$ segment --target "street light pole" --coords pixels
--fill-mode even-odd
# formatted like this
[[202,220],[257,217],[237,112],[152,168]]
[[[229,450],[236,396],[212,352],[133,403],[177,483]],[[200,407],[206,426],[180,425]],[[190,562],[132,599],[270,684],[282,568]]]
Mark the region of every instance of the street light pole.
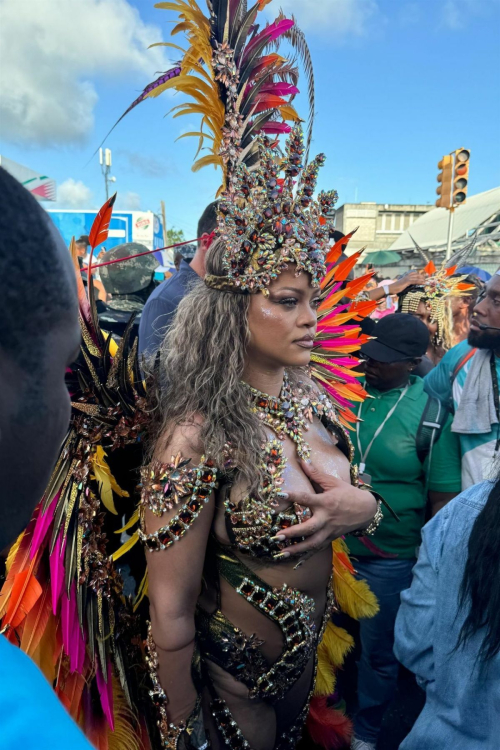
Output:
[[110,176],[110,172],[112,164],[112,157],[111,150],[107,148],[103,151],[102,147],[99,150],[99,156],[101,168],[105,183],[106,200],[109,200],[109,182],[115,182],[117,178]]
[[452,205],[449,210],[448,234],[447,239],[446,260],[448,260],[451,256],[452,237],[454,218],[454,213],[455,209]]

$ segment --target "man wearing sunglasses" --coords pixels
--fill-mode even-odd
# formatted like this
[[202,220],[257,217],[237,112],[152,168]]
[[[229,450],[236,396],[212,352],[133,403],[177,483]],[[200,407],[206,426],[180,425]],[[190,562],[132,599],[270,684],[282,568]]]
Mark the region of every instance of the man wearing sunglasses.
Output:
[[451,420],[437,399],[430,399],[424,391],[423,380],[413,373],[429,345],[429,334],[425,325],[412,315],[390,315],[378,322],[372,335],[377,337],[362,345],[361,354],[365,362],[365,388],[370,396],[359,407],[355,438],[355,461],[364,480],[383,496],[399,517],[399,522],[384,510],[384,520],[366,546],[356,538],[346,539],[360,577],[366,579],[379,601],[380,611],[375,617],[360,622],[361,656],[358,671],[358,691],[359,709],[354,722],[355,738],[352,745],[353,750],[375,750],[385,711],[395,692],[399,665],[393,654],[395,620],[399,606],[401,591],[409,587],[420,541],[420,532],[427,514],[432,515],[461,490],[459,442],[450,429]]
[[445,407],[450,409],[454,416],[451,430],[459,436],[462,460],[462,486],[463,490],[489,477],[500,454],[500,406],[499,393],[500,371],[500,271],[496,272],[478,298],[472,313],[468,338],[448,351],[437,367],[425,377],[425,390],[430,394],[439,398]]

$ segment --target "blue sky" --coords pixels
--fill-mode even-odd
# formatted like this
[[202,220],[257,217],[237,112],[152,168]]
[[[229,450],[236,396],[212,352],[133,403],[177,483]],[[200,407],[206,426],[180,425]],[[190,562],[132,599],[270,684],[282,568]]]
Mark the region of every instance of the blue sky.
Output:
[[[338,189],[340,203],[358,201],[389,203],[434,203],[438,159],[458,146],[471,148],[470,194],[500,185],[500,103],[498,99],[500,0],[284,0],[281,4],[288,13],[291,9],[308,37],[315,68],[317,111],[312,152],[324,151],[328,158],[319,187]],[[106,132],[146,83],[172,59],[160,48],[146,50],[149,43],[168,39],[171,13],[155,9],[149,0],[1,0],[0,5],[0,127],[0,154],[55,178],[61,187],[59,206],[96,207],[104,201],[104,186],[97,158],[88,161]],[[187,238],[195,237],[197,218],[220,184],[219,174],[208,168],[194,175],[190,170],[197,145],[190,139],[175,140],[183,132],[197,128],[196,118],[174,119],[164,116],[176,101],[172,97],[163,96],[143,103],[118,126],[105,144],[113,150],[113,169],[121,207],[157,210],[161,199],[166,200],[168,223],[184,230]],[[277,12],[281,3],[275,2],[267,10]]]

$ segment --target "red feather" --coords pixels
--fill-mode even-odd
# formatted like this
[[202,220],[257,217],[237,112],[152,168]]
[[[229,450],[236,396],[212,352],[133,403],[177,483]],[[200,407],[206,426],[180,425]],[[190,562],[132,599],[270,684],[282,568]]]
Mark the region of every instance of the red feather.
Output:
[[89,235],[89,243],[92,249],[94,249],[108,238],[109,226],[112,214],[113,206],[115,202],[117,193],[115,193],[101,208],[92,225]]
[[88,288],[91,289],[91,281],[92,261],[94,249],[108,238],[110,224],[113,208],[117,194],[115,193],[101,208],[94,221],[89,236],[89,242],[91,249],[88,265]]
[[333,708],[329,708],[327,704],[327,698],[323,697],[314,697],[311,702],[306,725],[310,737],[313,742],[326,750],[336,750],[344,747],[349,744],[352,734],[352,724],[349,718],[345,716],[342,712]]

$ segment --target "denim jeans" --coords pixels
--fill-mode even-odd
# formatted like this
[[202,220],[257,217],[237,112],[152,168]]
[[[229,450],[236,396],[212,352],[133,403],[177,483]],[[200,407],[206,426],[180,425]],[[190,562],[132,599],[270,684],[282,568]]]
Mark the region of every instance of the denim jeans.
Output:
[[358,578],[366,579],[371,589],[379,601],[380,611],[374,618],[360,620],[361,655],[358,667],[358,696],[359,708],[354,721],[355,736],[365,741],[376,743],[384,714],[395,693],[399,668],[399,664],[393,652],[395,619],[400,605],[400,592],[410,587],[412,576],[411,572],[416,559],[385,559],[364,557],[353,562],[358,574]]

